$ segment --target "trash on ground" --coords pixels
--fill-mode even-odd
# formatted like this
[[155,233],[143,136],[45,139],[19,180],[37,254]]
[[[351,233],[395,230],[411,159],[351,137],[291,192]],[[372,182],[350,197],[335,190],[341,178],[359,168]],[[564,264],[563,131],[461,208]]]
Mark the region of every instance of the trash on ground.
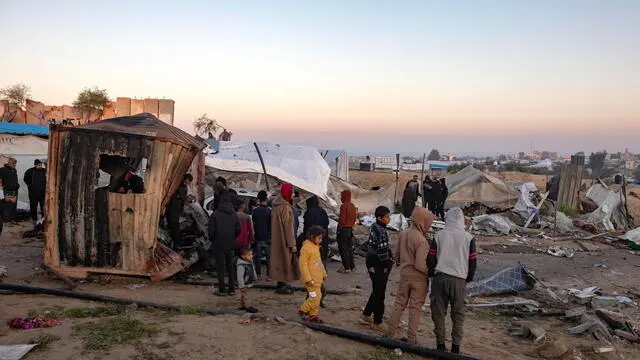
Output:
[[57,326],[61,325],[61,322],[53,318],[46,316],[40,317],[41,316],[28,317],[16,317],[9,321],[9,326],[14,329],[31,329],[51,327]]
[[2,265],[0,265],[0,278],[4,277],[8,275],[8,270],[6,266]]
[[625,296],[596,296],[591,299],[591,303],[592,307],[597,308],[603,308],[621,306],[619,305],[633,304],[633,300]]
[[538,350],[540,356],[546,359],[554,359],[559,358],[566,354],[569,350],[566,344],[561,340],[560,339],[547,343],[541,346]]
[[592,298],[596,296],[596,292],[600,290],[600,288],[596,286],[592,286],[582,290],[574,289],[569,289],[569,294],[572,296],[573,300],[580,304],[586,304],[591,302]]
[[38,345],[36,344],[19,344],[15,345],[0,345],[0,359],[7,360],[20,360],[35,347]]
[[466,306],[473,307],[483,308],[488,307],[515,306],[525,306],[529,308],[533,311],[536,311],[540,306],[537,301],[520,297],[511,297],[507,298],[499,298],[479,299],[470,303]]
[[129,289],[133,290],[145,287],[147,285],[145,284],[132,284],[124,286]]
[[500,215],[494,214],[488,215],[481,215],[474,218],[472,224],[471,229],[474,231],[481,231],[485,232],[490,235],[506,235],[510,233],[512,228],[513,223],[506,218]]
[[575,250],[570,248],[565,248],[557,246],[553,246],[555,247],[551,247],[547,250],[547,254],[549,254],[553,256],[560,257],[572,258],[575,254]]
[[533,276],[522,266],[518,265],[513,267],[507,268],[500,271],[491,277],[467,284],[467,296],[472,297],[482,295],[491,295],[507,293],[515,293],[532,289],[535,283]]
[[535,323],[521,321],[511,322],[509,330],[510,335],[514,336],[518,336],[530,339],[536,343],[543,339],[546,335],[546,331],[541,327],[534,324]]
[[565,214],[557,210],[556,215],[556,227],[560,232],[565,233],[571,232],[576,230],[574,225],[571,219]]

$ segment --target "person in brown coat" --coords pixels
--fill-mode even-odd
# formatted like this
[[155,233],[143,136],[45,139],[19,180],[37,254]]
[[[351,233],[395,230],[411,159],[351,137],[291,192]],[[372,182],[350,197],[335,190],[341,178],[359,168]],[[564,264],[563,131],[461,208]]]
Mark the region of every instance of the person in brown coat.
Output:
[[291,202],[293,194],[293,186],[290,184],[282,184],[280,195],[272,202],[272,216],[270,256],[269,276],[278,282],[276,292],[280,294],[293,294],[293,290],[286,284],[300,279],[296,255],[297,251],[296,246],[296,237],[294,231],[294,217]]
[[433,213],[422,207],[415,207],[411,215],[412,225],[408,230],[403,231],[394,247],[393,252],[395,262],[400,268],[400,278],[393,311],[389,323],[389,336],[395,337],[401,317],[406,307],[409,306],[409,322],[407,338],[408,343],[415,344],[420,320],[422,306],[426,299],[428,291],[428,276],[427,257],[429,253],[429,246],[425,235],[435,218]]

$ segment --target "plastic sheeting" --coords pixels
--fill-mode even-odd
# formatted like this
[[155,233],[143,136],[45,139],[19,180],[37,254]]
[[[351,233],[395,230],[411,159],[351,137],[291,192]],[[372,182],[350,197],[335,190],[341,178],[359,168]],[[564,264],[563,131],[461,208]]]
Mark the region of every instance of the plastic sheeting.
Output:
[[532,200],[533,193],[538,191],[538,189],[535,184],[536,183],[531,182],[527,182],[514,187],[520,192],[520,196],[514,208],[515,211],[522,212],[527,212],[531,209],[536,207]]
[[449,190],[449,196],[445,204],[446,209],[457,207],[463,208],[474,203],[479,203],[495,209],[506,209],[510,208],[515,204],[517,196],[516,192],[511,190],[500,180],[488,174],[484,173],[470,165],[462,170],[446,178],[447,185]]
[[514,225],[511,221],[504,217],[496,214],[489,215],[481,215],[473,218],[472,226],[472,230],[479,231],[484,231],[492,235],[509,234],[511,230]]
[[515,293],[532,289],[535,283],[534,279],[523,266],[516,266],[504,269],[492,276],[488,278],[467,284],[467,296],[469,297],[485,295],[493,295],[507,293]]
[[[337,206],[336,201],[328,196],[327,192],[331,169],[316,149],[312,147],[262,142],[257,143],[267,173],[283,182],[290,183],[296,187],[318,196],[332,206]],[[235,141],[220,142],[219,152],[215,154],[206,154],[205,165],[212,168],[237,173],[253,173],[262,174],[263,170],[259,155],[253,142]]]

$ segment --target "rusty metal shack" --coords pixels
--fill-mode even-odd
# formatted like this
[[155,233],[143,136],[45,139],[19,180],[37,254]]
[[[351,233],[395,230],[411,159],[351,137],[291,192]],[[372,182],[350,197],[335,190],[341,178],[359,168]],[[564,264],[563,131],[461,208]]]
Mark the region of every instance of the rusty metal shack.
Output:
[[[201,153],[205,146],[203,141],[159,120],[151,114],[144,114],[115,118],[76,127],[50,126],[48,177],[46,201],[46,233],[44,263],[64,275],[73,278],[85,278],[91,273],[148,276],[152,279],[164,279],[182,270],[184,259],[158,241],[157,233],[161,216],[171,196],[180,185],[184,173],[190,166],[195,156]],[[120,185],[126,177],[136,174],[144,183],[137,191],[127,191]],[[109,180],[108,185],[99,186],[101,175]]]

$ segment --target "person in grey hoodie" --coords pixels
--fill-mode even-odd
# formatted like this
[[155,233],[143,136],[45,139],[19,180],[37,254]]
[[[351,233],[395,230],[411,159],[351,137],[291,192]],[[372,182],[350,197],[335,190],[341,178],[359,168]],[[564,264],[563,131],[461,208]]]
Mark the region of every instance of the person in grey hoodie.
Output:
[[[219,207],[213,212],[209,220],[208,230],[210,239],[212,239],[213,245],[212,249],[215,259],[216,269],[218,280],[218,290],[214,295],[221,296],[229,295],[231,296],[235,295],[234,282],[234,266],[233,261],[236,247],[236,238],[241,234],[241,228],[239,219],[233,205],[233,196],[224,196],[221,200]],[[229,284],[228,289],[225,289],[225,269],[228,275]]]
[[247,290],[253,286],[257,278],[257,276],[254,265],[254,256],[252,250],[248,247],[240,249],[240,255],[237,261],[236,267],[237,273],[238,288],[240,293],[240,297],[241,307],[238,309],[251,313],[255,313],[259,311],[256,308],[252,307]]

